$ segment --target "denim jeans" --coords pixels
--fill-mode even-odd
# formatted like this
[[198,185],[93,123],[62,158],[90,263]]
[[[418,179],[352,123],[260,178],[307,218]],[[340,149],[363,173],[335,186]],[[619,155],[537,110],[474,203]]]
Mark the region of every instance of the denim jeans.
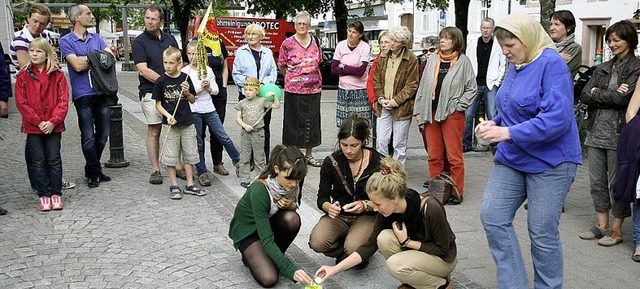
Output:
[[485,108],[485,112],[488,120],[492,119],[497,115],[497,111],[495,101],[496,95],[498,91],[499,87],[495,86],[490,91],[487,86],[477,85],[477,92],[476,97],[472,103],[465,112],[466,121],[464,137],[463,138],[463,147],[471,148],[473,144],[472,141],[472,136],[474,128],[473,123],[479,103],[480,98],[484,99]]
[[564,202],[575,176],[577,164],[566,162],[540,173],[526,173],[509,167],[495,160],[493,169],[483,196],[480,213],[481,219],[488,241],[489,248],[496,263],[498,284],[499,288],[529,288],[528,280],[521,251],[513,224],[516,211],[528,198],[527,222],[529,235],[531,242],[531,252],[534,268],[534,288],[561,288],[563,283],[563,255],[558,227],[562,209]]
[[208,113],[192,113],[194,119],[197,135],[197,140],[199,157],[199,161],[196,165],[198,174],[206,173],[207,171],[204,152],[205,148],[204,142],[204,138],[206,134],[206,127],[208,127],[211,139],[216,139],[219,143],[223,145],[225,149],[234,163],[240,161],[240,155],[232,140],[230,138],[225,131],[222,123],[216,111]]
[[633,206],[633,237],[634,243],[636,247],[640,246],[640,205],[637,200],[632,204]]
[[34,186],[39,197],[57,195],[61,195],[62,183],[62,164],[60,152],[61,142],[61,133],[53,133],[49,134],[27,134],[26,145],[29,149],[30,155],[26,157],[30,163],[26,165],[32,167],[29,176],[30,181]]
[[95,96],[87,96],[74,100],[74,105],[76,109],[78,117],[78,123],[81,135],[81,146],[86,163],[85,168],[85,177],[90,178],[98,176],[102,173],[101,163],[100,160],[110,132],[110,111],[105,98],[94,95]]

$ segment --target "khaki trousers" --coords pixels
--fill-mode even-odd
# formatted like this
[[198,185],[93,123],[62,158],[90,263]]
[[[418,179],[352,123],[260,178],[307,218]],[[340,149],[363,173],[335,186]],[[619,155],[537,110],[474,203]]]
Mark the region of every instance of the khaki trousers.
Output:
[[339,215],[336,219],[331,218],[327,215],[321,217],[319,221],[312,230],[310,236],[309,245],[311,249],[318,253],[322,253],[329,257],[338,258],[343,258],[353,253],[369,239],[373,232],[376,216],[365,215],[353,216],[347,216]]
[[437,288],[445,283],[446,279],[456,266],[457,262],[457,258],[448,264],[439,257],[416,250],[403,250],[392,229],[384,229],[378,236],[377,241],[379,249],[382,254],[387,260],[386,266],[391,276],[399,280],[400,282],[408,284],[418,289]]

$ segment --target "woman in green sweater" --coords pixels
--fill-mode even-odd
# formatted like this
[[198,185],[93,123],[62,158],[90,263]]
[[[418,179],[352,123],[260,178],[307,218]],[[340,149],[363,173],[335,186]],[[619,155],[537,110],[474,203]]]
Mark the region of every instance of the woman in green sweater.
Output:
[[268,165],[260,175],[258,180],[252,183],[236,206],[233,218],[230,225],[229,236],[233,241],[234,247],[241,251],[243,263],[248,267],[255,280],[262,286],[267,288],[272,287],[276,284],[279,278],[279,271],[291,280],[305,284],[309,284],[312,280],[303,269],[299,269],[283,255],[286,250],[293,241],[298,233],[301,225],[300,217],[296,211],[300,195],[299,183],[306,176],[307,168],[304,156],[297,148],[278,145],[272,150]]

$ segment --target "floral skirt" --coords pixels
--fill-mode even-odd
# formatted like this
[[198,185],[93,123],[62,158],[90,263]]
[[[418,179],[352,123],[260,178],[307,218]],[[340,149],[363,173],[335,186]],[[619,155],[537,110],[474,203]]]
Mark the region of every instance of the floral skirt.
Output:
[[336,107],[336,124],[338,128],[347,117],[349,113],[354,112],[360,113],[364,117],[369,120],[371,125],[372,119],[372,109],[368,101],[367,89],[347,90],[339,88],[338,91]]

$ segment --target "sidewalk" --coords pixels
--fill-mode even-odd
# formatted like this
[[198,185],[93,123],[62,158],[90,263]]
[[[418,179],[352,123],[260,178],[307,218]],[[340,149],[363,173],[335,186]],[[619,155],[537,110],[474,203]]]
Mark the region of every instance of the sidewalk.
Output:
[[[0,205],[10,212],[0,220],[0,288],[46,287],[51,288],[177,287],[184,288],[258,288],[226,235],[235,205],[244,192],[236,177],[214,175],[206,197],[185,196],[180,202],[168,199],[168,176],[163,185],[156,186],[148,184],[149,168],[145,145],[146,129],[137,98],[137,75],[132,72],[119,72],[120,101],[123,105],[123,132],[125,143],[125,157],[132,165],[119,169],[105,169],[105,173],[114,179],[111,183],[102,183],[98,189],[88,189],[82,176],[84,162],[79,143],[80,138],[75,109],[71,104],[67,118],[62,150],[65,179],[79,183],[76,189],[64,191],[65,210],[40,214],[36,209],[37,197],[30,192],[24,162],[24,135],[19,133],[21,119],[11,99],[9,119],[0,119]],[[565,288],[633,288],[640,269],[630,258],[633,249],[631,219],[622,227],[626,242],[611,248],[599,247],[595,241],[581,241],[577,235],[591,226],[594,220],[593,207],[589,193],[587,161],[581,166],[568,198],[560,226],[564,249]],[[447,206],[447,215],[457,237],[459,263],[453,274],[455,288],[496,288],[495,268],[479,218],[481,196],[492,165],[490,152],[465,153],[466,180],[464,204],[457,206]],[[319,168],[310,168],[303,194],[303,203],[299,211],[303,221],[301,232],[287,252],[297,264],[312,274],[320,265],[333,264],[334,260],[311,251],[307,244],[310,231],[321,215],[314,202],[319,179]],[[324,288],[395,288],[400,284],[387,274],[382,256],[376,253],[367,269],[360,271],[351,270],[340,274],[325,284]],[[313,151],[318,158],[323,158],[335,149],[335,90],[324,90],[322,97],[322,112],[323,144]],[[415,127],[410,134],[407,168],[410,177],[409,186],[420,191],[426,176],[426,155]],[[514,222],[532,281],[533,277],[526,225],[526,210],[520,210]],[[233,120],[238,89],[230,84],[225,129],[238,145],[241,132]],[[282,110],[275,110],[272,122],[272,146],[281,141]],[[276,288],[303,288],[282,277]],[[109,160],[108,149],[103,156],[103,162]],[[230,167],[231,161],[225,154],[225,163]],[[209,157],[206,163],[211,170],[212,165]]]

